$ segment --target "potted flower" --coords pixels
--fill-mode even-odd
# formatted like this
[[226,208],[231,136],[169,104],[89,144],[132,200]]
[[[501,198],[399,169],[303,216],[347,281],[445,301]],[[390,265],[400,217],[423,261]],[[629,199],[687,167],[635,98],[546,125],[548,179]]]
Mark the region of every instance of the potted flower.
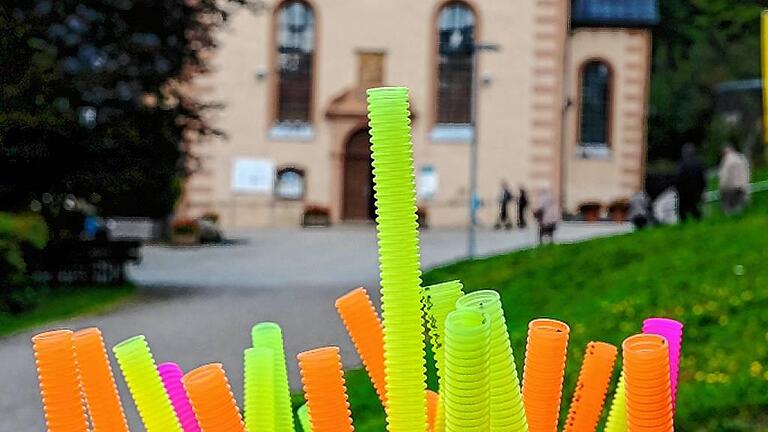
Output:
[[599,202],[593,201],[583,202],[579,207],[579,212],[581,216],[585,221],[590,222],[597,222],[599,219],[602,206]]
[[331,225],[330,216],[330,210],[328,207],[319,205],[307,205],[304,209],[302,219],[302,227],[328,227]]
[[619,199],[614,201],[609,205],[608,210],[609,215],[612,221],[616,223],[623,223],[626,219],[629,208],[628,200],[624,199]]
[[172,221],[171,232],[171,240],[174,245],[194,245],[199,243],[199,228],[196,220],[188,218],[179,218]]

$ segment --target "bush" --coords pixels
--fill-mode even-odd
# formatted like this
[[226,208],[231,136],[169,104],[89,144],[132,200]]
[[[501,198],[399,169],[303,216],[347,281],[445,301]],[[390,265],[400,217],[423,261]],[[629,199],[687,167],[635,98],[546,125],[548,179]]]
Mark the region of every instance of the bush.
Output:
[[0,309],[12,313],[18,313],[28,308],[34,303],[35,293],[29,286],[30,281],[27,269],[27,261],[33,251],[43,249],[48,241],[48,229],[42,218],[36,215],[13,215],[5,213],[0,213]]

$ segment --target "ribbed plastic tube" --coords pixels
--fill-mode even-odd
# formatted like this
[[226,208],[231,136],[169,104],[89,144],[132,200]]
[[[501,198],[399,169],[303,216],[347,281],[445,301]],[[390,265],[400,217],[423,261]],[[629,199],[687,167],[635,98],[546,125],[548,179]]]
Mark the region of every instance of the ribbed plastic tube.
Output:
[[529,429],[533,432],[553,432],[557,430],[562,392],[562,388],[570,328],[565,323],[550,319],[538,319],[530,322],[527,343],[523,379],[523,397]]
[[[463,286],[459,280],[445,282],[424,287],[423,298],[427,328],[431,346],[435,359],[439,384],[441,389],[443,387],[445,322],[448,314],[456,309],[456,301],[464,295]],[[433,425],[434,432],[445,432],[445,412],[441,397],[439,398]]]
[[73,332],[69,330],[59,330],[38,334],[31,339],[37,368],[41,397],[48,432],[88,432],[88,426],[83,404],[79,375],[73,341]]
[[354,430],[351,417],[339,351],[339,347],[325,347],[300,353],[297,357],[301,374],[303,387],[307,403],[310,422],[313,432],[350,432]]
[[106,349],[100,330],[96,328],[87,328],[76,332],[73,339],[80,375],[90,417],[94,432],[127,432],[128,428],[122,405],[118,394]]
[[218,363],[213,363],[202,366],[187,373],[182,379],[185,388],[189,396],[201,429],[206,432],[245,432],[244,424],[222,365]]
[[379,316],[365,288],[358,288],[335,300],[335,306],[339,315],[374,386],[383,406],[387,406],[384,357],[383,330]]
[[446,415],[446,432],[488,431],[490,426],[489,409],[490,388],[489,359],[489,349],[491,328],[489,321],[483,313],[472,310],[457,310],[450,313],[446,321],[445,354],[445,385],[442,391]]
[[157,370],[153,356],[144,336],[140,335],[125,340],[112,348],[120,368],[147,432],[182,432],[181,426],[169,399]]
[[311,424],[309,418],[309,414],[307,405],[305,402],[297,411],[297,416],[303,432],[312,432]]
[[184,431],[185,432],[200,432],[200,428],[195,415],[186,390],[183,385],[182,380],[184,373],[177,363],[167,362],[158,365],[158,372],[160,376],[173,407]]
[[613,373],[614,365],[618,350],[615,346],[601,342],[590,342],[587,346],[566,422],[563,432],[594,432],[597,428],[604,405],[606,395]]
[[666,318],[649,318],[644,320],[642,329],[643,333],[661,335],[667,339],[669,347],[671,394],[674,409],[676,401],[677,388],[682,344],[683,330],[683,324],[678,321]]
[[510,342],[505,318],[499,293],[492,290],[482,290],[470,293],[458,299],[455,306],[460,310],[473,310],[484,313],[490,324],[490,360],[489,364],[490,382],[490,432],[523,432],[528,430],[525,412],[519,380],[512,348]]
[[412,151],[408,89],[401,87],[368,89],[369,122],[372,146],[374,185],[375,190],[384,336],[387,403],[387,427],[389,432],[411,432],[424,430],[427,425],[425,392],[426,388],[421,293],[421,278],[413,160]]
[[246,430],[250,432],[278,432],[275,428],[274,403],[275,399],[274,360],[274,352],[271,348],[257,347],[244,350],[244,411]]
[[627,418],[626,395],[626,384],[623,372],[619,379],[614,395],[604,429],[604,432],[627,432]]
[[272,349],[274,362],[273,369],[273,375],[274,409],[275,431],[294,431],[294,422],[291,404],[289,382],[288,383],[286,361],[282,330],[278,324],[270,322],[264,322],[255,325],[252,329],[251,334],[253,347],[262,347]]
[[669,374],[669,346],[667,340],[662,336],[654,334],[639,334],[628,338],[622,343],[626,384],[627,422],[629,432],[670,432],[674,430],[672,401]]
[[427,417],[428,423],[427,432],[435,432],[435,429],[438,412],[438,408],[440,403],[440,399],[439,394],[431,390],[426,390],[427,413]]

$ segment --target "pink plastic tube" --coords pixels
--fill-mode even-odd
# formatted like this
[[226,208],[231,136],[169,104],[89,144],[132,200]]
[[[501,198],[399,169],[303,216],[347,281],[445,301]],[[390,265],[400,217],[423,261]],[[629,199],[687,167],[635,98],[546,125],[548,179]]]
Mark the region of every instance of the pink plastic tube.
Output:
[[158,371],[160,375],[167,393],[170,399],[180,423],[181,423],[184,432],[201,432],[187,393],[181,381],[184,373],[176,363],[169,362],[158,365]]
[[681,347],[683,330],[683,324],[677,321],[666,318],[649,318],[643,321],[643,333],[661,335],[667,339],[669,348],[671,393],[674,409],[676,398],[681,351]]

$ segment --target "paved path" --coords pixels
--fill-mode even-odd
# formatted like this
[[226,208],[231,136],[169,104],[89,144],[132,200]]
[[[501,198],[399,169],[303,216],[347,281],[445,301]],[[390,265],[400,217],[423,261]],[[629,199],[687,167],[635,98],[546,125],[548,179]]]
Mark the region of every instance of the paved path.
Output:
[[[144,263],[131,269],[131,276],[143,286],[136,300],[108,314],[83,317],[46,326],[77,328],[96,325],[104,332],[108,346],[137,333],[146,334],[158,361],[175,360],[186,370],[211,361],[224,362],[235,393],[240,401],[242,388],[241,350],[249,343],[249,330],[254,323],[267,320],[280,323],[284,329],[289,360],[302,350],[328,344],[340,345],[346,366],[358,364],[358,360],[333,307],[333,300],[342,293],[361,285],[367,286],[377,300],[377,268],[375,234],[372,226],[349,226],[323,230],[282,230],[234,233],[241,240],[233,245],[190,248],[146,247]],[[0,339],[0,432],[38,432],[44,429],[29,338],[42,328]],[[429,230],[422,233],[422,259],[425,268],[460,259],[465,251],[466,234],[460,231]],[[530,246],[535,238],[532,231],[493,232],[479,231],[478,249],[483,255]],[[626,226],[569,224],[560,229],[558,241],[573,241],[627,231]],[[133,431],[143,430],[120,377],[118,381]],[[292,386],[299,384],[295,361],[289,361]]]

